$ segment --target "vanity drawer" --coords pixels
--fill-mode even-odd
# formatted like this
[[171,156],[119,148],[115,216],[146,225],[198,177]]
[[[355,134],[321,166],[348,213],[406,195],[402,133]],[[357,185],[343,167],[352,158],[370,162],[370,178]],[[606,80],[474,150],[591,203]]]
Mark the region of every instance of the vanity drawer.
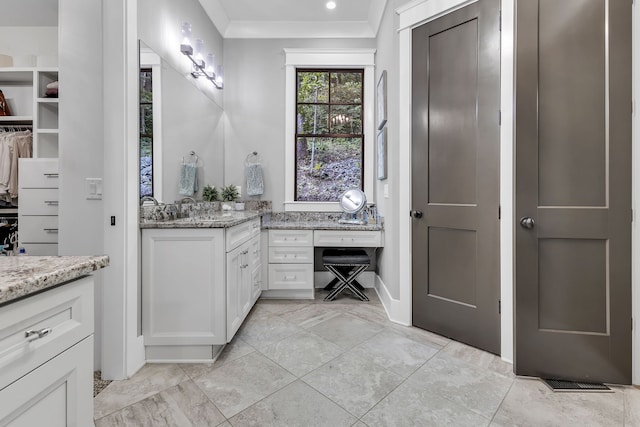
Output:
[[313,289],[313,264],[269,264],[269,290],[281,290],[304,289]]
[[23,159],[19,159],[19,184],[20,188],[59,188],[58,163],[58,159],[41,159],[25,158]]
[[20,213],[24,215],[58,215],[58,211],[59,189],[44,189],[23,189],[20,193]]
[[260,233],[260,218],[254,218],[254,219],[232,227],[227,229],[226,234],[226,251],[228,252],[239,246],[250,238]]
[[269,230],[269,246],[313,246],[313,230]]
[[[94,321],[93,314],[93,277],[86,277],[76,281],[4,306],[0,310],[0,384],[8,384],[92,334]],[[33,331],[29,338],[25,336],[26,331]]]
[[314,233],[314,246],[327,247],[383,247],[382,231],[351,231],[329,230],[316,230]]
[[269,248],[269,263],[314,263],[314,250],[312,246],[284,247],[277,246]]
[[19,216],[19,241],[22,243],[58,243],[58,216]]

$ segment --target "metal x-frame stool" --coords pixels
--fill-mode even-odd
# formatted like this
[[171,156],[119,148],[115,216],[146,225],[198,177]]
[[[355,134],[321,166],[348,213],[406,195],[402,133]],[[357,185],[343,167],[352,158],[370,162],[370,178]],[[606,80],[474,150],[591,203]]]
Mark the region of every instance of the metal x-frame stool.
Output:
[[322,259],[325,267],[334,274],[336,278],[324,289],[330,289],[335,284],[332,291],[324,298],[324,301],[333,301],[339,293],[346,289],[348,289],[362,301],[369,301],[368,297],[363,293],[364,288],[356,281],[357,276],[370,265],[370,258],[364,250],[360,249],[326,249],[323,253]]

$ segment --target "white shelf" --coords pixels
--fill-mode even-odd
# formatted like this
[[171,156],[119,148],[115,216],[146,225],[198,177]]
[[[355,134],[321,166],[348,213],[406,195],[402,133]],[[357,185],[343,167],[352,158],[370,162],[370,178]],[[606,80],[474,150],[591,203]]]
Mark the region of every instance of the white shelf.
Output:
[[59,130],[57,129],[40,129],[40,128],[35,131],[39,134],[59,134]]
[[0,122],[4,123],[25,122],[29,122],[33,121],[33,116],[0,116]]
[[34,78],[34,74],[35,68],[9,67],[4,68],[0,68],[0,81],[5,82],[24,82],[29,83],[33,82]]
[[37,98],[37,102],[40,103],[59,103],[59,99],[57,98],[49,98],[39,97],[41,98]]

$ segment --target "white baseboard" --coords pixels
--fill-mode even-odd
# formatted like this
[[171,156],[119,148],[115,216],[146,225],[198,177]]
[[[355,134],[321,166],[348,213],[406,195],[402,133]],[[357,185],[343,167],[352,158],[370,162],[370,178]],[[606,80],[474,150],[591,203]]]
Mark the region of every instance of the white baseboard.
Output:
[[377,275],[375,275],[375,289],[380,299],[390,321],[406,326],[411,326],[410,319],[404,319],[405,315],[403,315],[402,307],[399,300],[392,297],[381,278]]

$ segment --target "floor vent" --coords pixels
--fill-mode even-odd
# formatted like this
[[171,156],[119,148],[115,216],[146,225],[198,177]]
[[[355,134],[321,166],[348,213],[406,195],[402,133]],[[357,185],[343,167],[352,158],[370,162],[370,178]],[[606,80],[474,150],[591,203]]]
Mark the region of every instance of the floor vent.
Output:
[[552,391],[557,392],[614,392],[610,388],[605,385],[601,383],[589,383],[577,382],[553,379],[541,379],[545,384],[550,387]]

